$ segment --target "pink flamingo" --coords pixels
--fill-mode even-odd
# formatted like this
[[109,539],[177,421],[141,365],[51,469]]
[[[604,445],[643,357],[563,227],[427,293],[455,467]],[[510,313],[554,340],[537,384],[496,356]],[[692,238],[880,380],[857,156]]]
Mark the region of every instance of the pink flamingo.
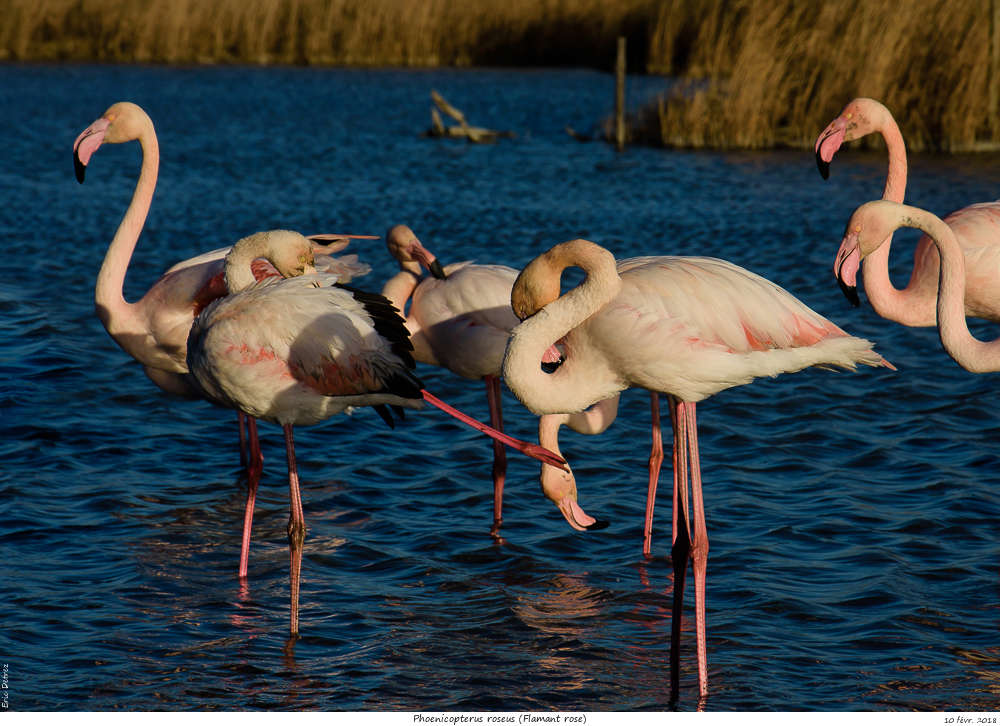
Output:
[[[889,276],[890,236],[867,257],[863,269],[864,287],[873,308],[880,316],[910,326],[924,327],[934,325],[939,268],[938,249],[926,235],[921,237],[915,250],[914,264],[908,284],[902,291],[894,287]],[[1000,277],[995,273],[1000,267],[1000,201],[974,204],[954,212],[944,220],[952,229],[964,255],[967,274],[964,314],[991,320],[1000,320]],[[883,104],[869,98],[857,98],[850,102],[819,136],[815,145],[817,163],[824,178],[828,178],[830,161],[843,142],[858,139],[875,131],[881,134],[888,149],[888,171],[883,196],[886,201],[903,202],[907,176],[906,150],[902,135],[890,112]],[[854,304],[858,304],[858,293],[853,284],[841,288]]]
[[[187,336],[194,318],[208,303],[226,292],[223,280],[224,259],[230,248],[221,248],[178,263],[167,270],[137,302],[126,302],[123,293],[124,278],[149,210],[157,179],[159,157],[158,142],[152,121],[143,109],[133,103],[120,102],[113,105],[78,136],[74,144],[74,163],[78,182],[83,182],[86,168],[92,156],[103,143],[124,143],[138,139],[142,152],[142,165],[131,201],[107,251],[98,275],[95,292],[96,311],[108,333],[119,346],[141,364],[148,377],[165,392],[188,397],[196,397],[200,394],[190,381],[186,359]],[[242,412],[238,417],[241,450],[248,475],[248,497],[245,511],[239,577],[247,575],[250,530],[256,491],[262,465],[255,420],[247,420],[250,455],[246,458]],[[371,269],[353,256],[334,258],[324,253],[319,264],[328,272],[340,274],[346,283],[352,276],[365,274]],[[317,252],[332,253],[347,245],[335,235],[317,235],[314,239],[332,241],[328,247],[317,247]],[[277,275],[277,271],[268,263],[260,261],[253,267],[257,276]]]
[[1000,338],[988,343],[981,342],[972,336],[966,322],[966,307],[968,303],[966,257],[953,227],[928,211],[904,204],[882,200],[867,203],[858,208],[850,219],[835,262],[835,274],[848,285],[852,285],[862,259],[868,258],[884,245],[893,232],[903,226],[915,228],[924,232],[936,247],[941,259],[936,307],[936,318],[943,347],[956,362],[968,371],[976,373],[1000,371]]
[[[818,366],[854,369],[858,363],[893,368],[866,341],[849,335],[773,283],[733,264],[712,258],[659,256],[633,259],[625,271],[618,268],[611,253],[594,243],[579,239],[557,245],[533,260],[519,275],[512,292],[512,307],[522,322],[511,334],[503,365],[504,380],[520,401],[536,414],[579,411],[626,388],[637,387],[669,395],[674,422],[675,512],[679,501],[685,526],[678,527],[672,553],[674,568],[674,610],[671,656],[673,689],[676,694],[679,671],[678,643],[684,578],[689,552],[694,562],[699,689],[703,696],[707,694],[707,655],[704,599],[708,546],[699,464],[695,410],[697,402],[719,391],[763,377]],[[559,340],[565,360],[553,373],[547,373],[538,365],[545,351]],[[569,266],[579,266],[587,274],[584,282],[560,295],[561,272]],[[694,507],[694,528],[692,533],[688,505],[688,478]]]
[[[294,452],[293,426],[316,424],[352,406],[420,408],[425,401],[523,453],[556,466],[564,466],[562,459],[541,447],[511,438],[453,409],[422,388],[422,384],[413,374],[412,347],[404,321],[386,297],[341,286],[335,276],[315,272],[310,242],[299,233],[277,230],[252,235],[239,241],[227,256],[225,278],[229,295],[211,302],[193,323],[188,341],[188,365],[200,388],[211,400],[282,426],[285,436],[291,506],[289,529],[290,555],[291,635],[298,634],[298,604],[305,525]],[[269,278],[258,282],[252,273],[250,261],[266,257],[287,279]]]
[[[510,306],[510,292],[519,271],[506,266],[475,264],[467,261],[443,266],[407,225],[396,225],[386,233],[388,251],[399,263],[400,271],[384,285],[382,293],[402,312],[410,302],[406,323],[414,348],[413,357],[420,362],[445,368],[465,378],[485,381],[491,427],[503,431],[500,376],[504,352],[510,332],[519,322]],[[575,486],[560,479],[573,476],[564,470],[543,464],[541,476],[543,491],[557,506],[569,524],[579,531],[606,527],[607,523],[587,515],[577,503]],[[562,422],[581,433],[600,433],[613,421],[617,406],[617,396],[613,408],[605,406],[600,414],[540,422],[540,435],[544,429],[551,448],[557,446],[557,431]],[[506,454],[502,444],[494,440],[494,518],[491,533],[497,537],[502,521],[502,505],[506,471]],[[558,360],[558,351],[553,349],[546,354],[545,361],[554,365]],[[612,414],[596,431],[593,417]],[[421,264],[431,273],[431,277],[422,277]]]

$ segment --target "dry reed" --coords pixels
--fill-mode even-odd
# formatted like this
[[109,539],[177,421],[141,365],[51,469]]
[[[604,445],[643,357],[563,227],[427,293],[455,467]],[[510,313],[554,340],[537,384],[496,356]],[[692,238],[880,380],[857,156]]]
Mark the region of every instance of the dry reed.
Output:
[[[990,37],[1000,31],[991,21],[1000,11],[999,0],[825,0],[774,0],[767,4],[748,0],[678,0],[660,18],[650,42],[658,71],[711,80],[698,84],[680,82],[671,95],[633,117],[634,133],[669,146],[730,148],[809,147],[817,134],[853,97],[868,96],[880,100],[894,113],[910,149],[965,150],[993,146],[999,141],[996,104],[998,60]],[[702,22],[690,20],[697,12]]]
[[617,35],[635,33],[634,28],[651,15],[655,0],[506,0],[232,0],[2,0],[0,8],[5,21],[0,26],[0,60],[96,61],[113,62],[433,66],[574,64],[610,66]]
[[969,149],[985,142],[999,142],[997,55],[990,42],[1000,45],[1000,0],[760,0],[285,0],[0,0],[0,60],[135,62],[177,64],[210,63],[395,66],[578,65],[611,69],[617,35],[628,36],[630,69],[669,74],[679,79],[673,93],[632,116],[630,138],[669,146],[743,148],[810,145],[818,131],[852,98],[863,94],[883,101],[897,117],[910,148]]

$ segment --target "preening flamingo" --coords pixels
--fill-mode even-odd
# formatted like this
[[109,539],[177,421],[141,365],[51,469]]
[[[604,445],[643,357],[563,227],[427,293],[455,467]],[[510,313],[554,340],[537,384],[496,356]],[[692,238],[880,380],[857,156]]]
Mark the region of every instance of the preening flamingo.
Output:
[[[684,579],[689,551],[694,561],[699,690],[707,695],[707,662],[705,600],[708,542],[699,465],[695,411],[697,402],[722,390],[768,376],[818,366],[854,369],[858,364],[891,367],[866,341],[849,335],[772,282],[730,263],[713,258],[664,256],[636,258],[619,270],[612,254],[596,244],[580,239],[560,244],[531,261],[520,274],[512,290],[512,307],[522,322],[510,335],[503,366],[505,380],[518,399],[536,415],[579,411],[626,388],[637,387],[669,395],[675,424],[675,511],[679,502],[685,525],[678,527],[672,553],[674,572],[673,634],[671,658],[673,690],[677,692],[679,631]],[[583,283],[560,295],[561,271],[578,265],[586,274]],[[559,341],[565,361],[549,374],[539,364],[546,349]],[[688,478],[694,510],[693,533],[688,504]]]
[[[509,333],[519,322],[510,306],[510,292],[519,271],[507,266],[476,264],[467,261],[442,266],[436,256],[427,249],[407,225],[395,225],[386,234],[387,248],[399,265],[401,271],[384,284],[382,293],[405,315],[416,361],[443,367],[465,378],[485,381],[491,427],[503,431],[501,397],[501,367]],[[558,507],[570,525],[579,530],[602,528],[606,525],[585,513],[576,502],[575,487],[560,479],[573,476],[566,471],[543,464],[541,478],[543,491]],[[506,456],[503,444],[494,441],[494,518],[491,532],[497,536],[502,522],[502,505],[506,471]],[[582,433],[596,432],[592,419],[576,416],[564,420],[540,422],[540,434],[544,428],[550,447],[557,447],[557,430],[564,423]],[[612,414],[603,425],[601,432],[613,421],[617,406],[617,397],[614,408],[607,407],[601,410]],[[558,351],[552,350],[546,355],[546,362],[558,362]],[[432,277],[422,276],[421,265],[429,271]]]
[[[131,201],[108,248],[98,275],[95,292],[96,312],[112,339],[142,365],[148,377],[165,392],[188,397],[200,395],[189,379],[186,358],[187,336],[194,318],[208,303],[226,292],[223,280],[224,259],[230,248],[220,248],[173,265],[149,289],[138,302],[124,300],[123,287],[127,270],[149,211],[157,180],[159,159],[158,142],[152,120],[142,108],[130,102],[118,102],[80,133],[74,143],[74,163],[77,180],[82,183],[91,157],[103,143],[124,143],[138,139],[142,152],[141,170]],[[245,513],[239,576],[244,578],[247,573],[250,530],[255,494],[262,464],[255,422],[248,419],[250,456],[245,454],[243,417],[241,413],[238,418],[241,451],[248,474],[248,496]],[[340,276],[344,282],[370,271],[369,265],[359,262],[354,255],[336,258],[329,255],[346,246],[346,241],[335,241],[336,235],[315,235],[316,240],[330,242],[329,246],[317,247],[315,251],[324,253],[316,262],[320,268]],[[270,264],[262,261],[255,265],[255,274],[260,277],[279,274]],[[348,235],[343,237],[375,237]]]
[[916,228],[924,232],[938,250],[941,260],[936,307],[936,315],[941,341],[948,354],[966,370],[976,373],[1000,371],[1000,338],[986,344],[974,338],[968,329],[965,310],[968,300],[965,263],[967,256],[963,252],[953,228],[928,211],[912,206],[883,200],[866,203],[855,211],[849,221],[834,265],[835,273],[846,285],[852,285],[861,261],[873,255],[893,232],[903,226]]
[[[413,373],[412,346],[403,320],[387,298],[340,285],[335,276],[315,272],[310,241],[296,232],[277,230],[254,234],[239,241],[226,258],[226,285],[231,294],[211,302],[193,322],[188,341],[188,363],[199,388],[212,400],[258,418],[281,425],[285,436],[291,506],[289,527],[291,611],[291,635],[298,634],[298,599],[305,525],[294,451],[293,426],[316,424],[352,406],[398,406],[418,408],[426,401],[523,453],[554,465],[564,466],[562,459],[541,447],[506,436],[454,410],[426,391]],[[251,269],[252,260],[265,257],[286,277],[256,280]]]
[[[952,213],[943,220],[953,231],[965,258],[966,280],[964,309],[966,315],[1000,321],[1000,216],[1000,201],[974,204]],[[938,249],[926,235],[919,240],[914,255],[914,264],[908,284],[902,291],[894,287],[889,276],[890,232],[884,243],[872,251],[863,264],[864,288],[874,310],[882,317],[910,326],[934,326],[939,269]],[[850,102],[819,136],[815,145],[817,163],[824,178],[828,178],[830,161],[843,142],[855,140],[874,132],[882,134],[888,150],[888,172],[882,199],[903,203],[907,178],[907,164],[905,144],[901,133],[889,110],[880,102],[866,98],[857,98]],[[843,290],[855,305],[858,301],[857,290],[853,283]]]

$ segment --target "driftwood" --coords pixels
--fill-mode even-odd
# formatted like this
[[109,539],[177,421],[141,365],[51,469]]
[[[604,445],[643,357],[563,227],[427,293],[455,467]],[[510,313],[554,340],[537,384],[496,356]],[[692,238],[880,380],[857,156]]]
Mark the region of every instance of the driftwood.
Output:
[[[463,138],[472,143],[492,143],[501,137],[513,138],[515,134],[510,131],[498,131],[469,125],[463,112],[451,105],[437,91],[431,90],[431,97],[436,107],[431,109],[431,127],[424,135],[430,137],[457,138]],[[446,126],[443,121],[438,109],[455,121],[457,125]]]

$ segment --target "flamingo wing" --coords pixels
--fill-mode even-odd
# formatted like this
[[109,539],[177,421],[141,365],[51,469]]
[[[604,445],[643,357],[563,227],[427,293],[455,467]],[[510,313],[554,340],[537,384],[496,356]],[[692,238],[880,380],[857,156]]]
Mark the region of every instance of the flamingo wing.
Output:
[[459,264],[446,266],[447,278],[440,280],[431,278],[422,282],[414,293],[410,309],[438,362],[459,375],[475,379],[488,375],[499,375],[509,333],[519,322],[510,306],[510,292],[518,272],[506,266]]
[[[593,338],[618,343],[602,347],[611,370],[626,371],[629,384],[653,390],[670,390],[685,400],[696,401],[729,387],[745,384],[760,376],[771,376],[818,364],[852,366],[855,352],[868,344],[849,335],[778,286],[753,273],[719,259],[691,257],[653,257],[630,260],[620,267],[623,284],[620,294],[587,325]],[[568,356],[572,356],[574,343],[570,338]]]
[[[330,399],[342,397],[351,400],[339,408],[365,403],[357,398],[372,393],[392,394],[407,399],[421,399],[421,382],[410,372],[413,362],[404,324],[390,303],[382,297],[340,286],[333,276],[310,275],[286,279],[266,278],[244,292],[212,302],[193,324],[189,341],[189,363],[207,395],[256,417],[281,422],[295,417],[299,423],[316,422],[332,414],[337,407]],[[304,412],[307,408],[314,413],[311,417]]]

